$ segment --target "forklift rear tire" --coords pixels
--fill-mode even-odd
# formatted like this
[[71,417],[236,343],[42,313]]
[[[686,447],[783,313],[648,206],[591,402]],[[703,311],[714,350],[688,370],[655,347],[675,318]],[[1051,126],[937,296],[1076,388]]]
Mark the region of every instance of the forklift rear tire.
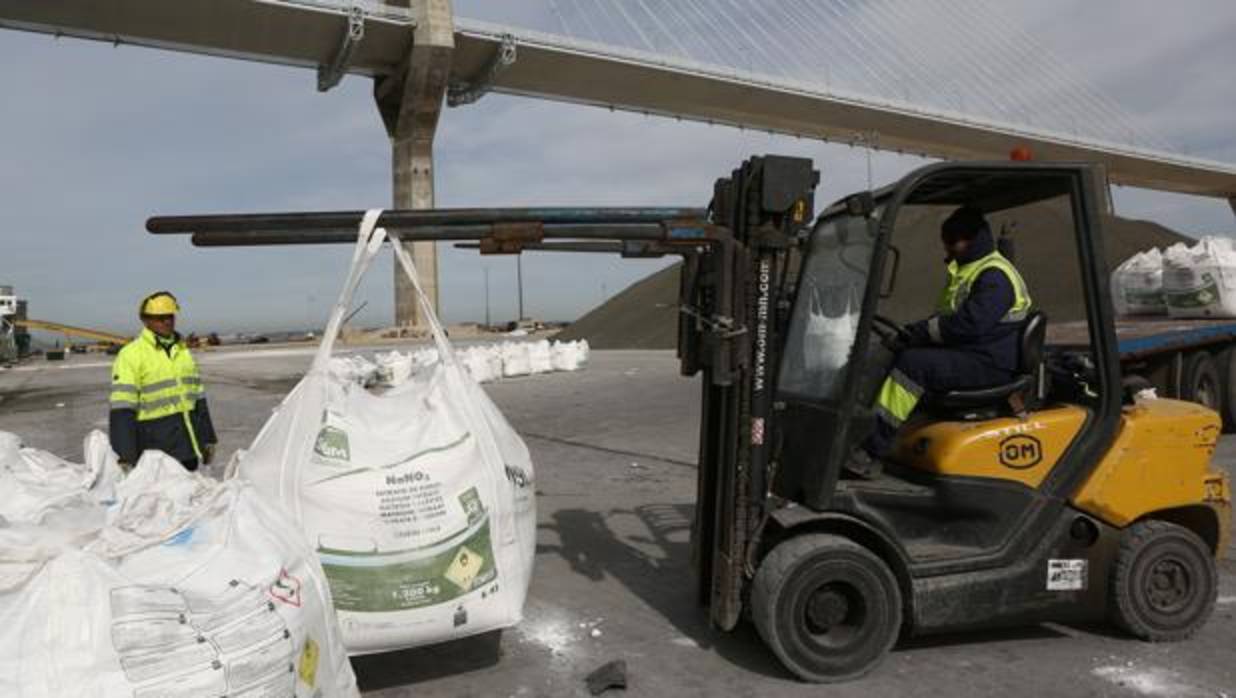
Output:
[[1215,606],[1218,588],[1217,569],[1209,548],[1197,534],[1182,526],[1162,521],[1147,520],[1135,524],[1123,531],[1112,574],[1109,599],[1112,619],[1119,626],[1136,637],[1153,642],[1182,640],[1192,635],[1207,621]]
[[902,601],[898,582],[886,563],[868,549],[848,539],[832,534],[804,534],[778,544],[763,561],[755,576],[751,599],[752,615],[759,634],[788,670],[806,682],[838,682],[857,678],[875,669],[895,643],[902,624]]

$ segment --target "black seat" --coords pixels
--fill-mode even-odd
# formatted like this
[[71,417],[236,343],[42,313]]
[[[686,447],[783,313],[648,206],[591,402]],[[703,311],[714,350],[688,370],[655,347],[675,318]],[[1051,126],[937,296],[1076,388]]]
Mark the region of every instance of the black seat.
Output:
[[931,408],[947,410],[963,410],[1010,405],[1015,413],[1024,411],[1028,396],[1032,394],[1038,382],[1039,371],[1042,361],[1046,334],[1047,320],[1044,313],[1035,311],[1028,316],[1020,331],[1018,373],[1012,382],[987,388],[927,394],[923,399]]

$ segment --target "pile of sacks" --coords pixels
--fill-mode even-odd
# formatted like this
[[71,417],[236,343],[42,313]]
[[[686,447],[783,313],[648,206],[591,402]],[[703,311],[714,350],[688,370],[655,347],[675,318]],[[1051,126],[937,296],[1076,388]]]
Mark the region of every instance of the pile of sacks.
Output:
[[[541,340],[533,342],[507,342],[469,346],[455,351],[457,357],[472,379],[479,383],[490,382],[501,378],[540,374],[559,371],[577,371],[583,368],[589,358],[590,348],[586,340],[563,342]],[[413,376],[438,363],[440,354],[436,348],[430,347],[403,353],[396,350],[376,353],[371,360],[361,355],[331,357],[330,370],[335,376],[358,385],[394,387],[405,383]]]
[[105,435],[95,430],[85,440],[85,464],[71,463],[44,451],[23,447],[16,435],[0,432],[0,645],[0,695],[41,697],[220,696],[358,696],[355,678],[342,643],[327,584],[314,552],[287,516],[243,481],[217,482],[186,471],[178,462],[156,451],[146,452],[127,476],[122,474]]
[[1161,252],[1155,248],[1132,256],[1113,271],[1111,279],[1112,294],[1117,313],[1121,315],[1166,315],[1183,318],[1236,318],[1236,245],[1230,237],[1204,237],[1192,246],[1178,243]]

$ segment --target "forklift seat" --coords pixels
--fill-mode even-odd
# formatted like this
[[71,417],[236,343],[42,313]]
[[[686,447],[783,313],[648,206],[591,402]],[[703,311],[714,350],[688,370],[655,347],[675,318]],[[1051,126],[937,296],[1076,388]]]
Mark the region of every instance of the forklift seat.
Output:
[[1027,401],[1027,396],[1031,395],[1036,387],[1043,358],[1047,321],[1045,314],[1035,310],[1027,318],[1022,327],[1020,335],[1018,372],[1013,381],[1005,384],[981,389],[951,391],[943,393],[929,393],[923,397],[929,408],[948,411],[998,407],[1006,403],[1012,407],[1014,412],[1024,411]]

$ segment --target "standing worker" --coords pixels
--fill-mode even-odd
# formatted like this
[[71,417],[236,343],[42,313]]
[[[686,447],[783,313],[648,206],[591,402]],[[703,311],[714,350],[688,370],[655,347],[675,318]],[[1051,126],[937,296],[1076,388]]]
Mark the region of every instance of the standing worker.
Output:
[[997,252],[990,227],[981,210],[964,205],[947,218],[941,226],[941,238],[946,255],[947,281],[941,292],[935,315],[906,326],[906,346],[898,353],[893,368],[877,395],[875,431],[854,454],[852,469],[861,474],[879,472],[879,461],[892,454],[899,426],[907,420],[923,394],[997,386],[1011,381],[1018,367],[1020,331],[1033,305],[1025,282],[1013,263]]
[[109,427],[111,443],[125,469],[131,468],[145,450],[160,450],[178,460],[191,472],[212,461],[217,440],[206,402],[204,389],[197,366],[182,338],[175,330],[175,316],[180,310],[172,293],[161,291],[146,297],[139,306],[139,314],[145,329],[119,352],[113,366],[110,399]]

